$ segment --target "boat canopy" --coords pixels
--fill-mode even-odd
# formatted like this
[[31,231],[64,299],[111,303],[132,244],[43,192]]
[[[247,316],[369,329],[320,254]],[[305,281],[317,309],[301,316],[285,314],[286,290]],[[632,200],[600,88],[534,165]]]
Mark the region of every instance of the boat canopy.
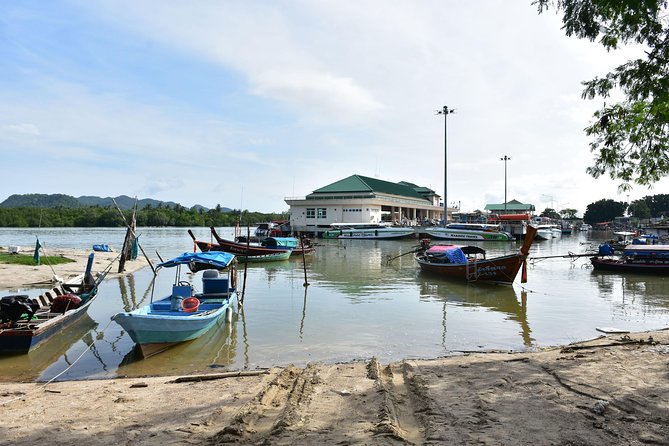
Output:
[[646,257],[659,258],[669,258],[669,245],[627,245],[624,249],[624,254],[628,256]]
[[173,267],[186,264],[186,265],[194,263],[207,264],[212,266],[212,268],[218,268],[223,269],[230,265],[235,258],[235,255],[230,253],[217,251],[210,251],[208,252],[186,253],[157,265],[157,268],[169,267]]
[[260,243],[264,247],[274,247],[297,248],[299,245],[299,240],[294,237],[267,237]]
[[460,246],[450,245],[436,245],[429,248],[426,253],[428,256],[436,258],[443,258],[448,259],[448,263],[467,263],[467,259],[463,251]]

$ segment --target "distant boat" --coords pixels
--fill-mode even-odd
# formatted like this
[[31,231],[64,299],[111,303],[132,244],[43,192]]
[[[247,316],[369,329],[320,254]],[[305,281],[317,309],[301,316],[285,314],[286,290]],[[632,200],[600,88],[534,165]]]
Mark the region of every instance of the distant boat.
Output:
[[410,227],[393,226],[383,223],[333,223],[330,225],[332,229],[324,233],[324,238],[355,239],[397,239],[409,237],[415,235],[414,229]]
[[525,262],[536,233],[536,228],[528,224],[527,231],[523,244],[518,253],[504,256],[487,259],[485,250],[476,246],[465,246],[443,245],[426,246],[426,249],[416,254],[416,260],[423,272],[430,273],[446,278],[450,278],[469,282],[480,281],[510,284],[515,280],[518,272]]
[[592,229],[591,225],[584,223],[580,225],[579,230],[582,231],[588,231]]
[[488,241],[510,241],[515,239],[510,233],[501,230],[501,226],[497,224],[458,223],[452,223],[442,227],[431,227],[419,230],[424,233],[433,238],[448,240]]
[[561,235],[561,230],[554,225],[548,224],[541,224],[537,226],[537,239],[544,240],[551,240]]
[[[218,251],[204,253],[187,253],[157,265],[157,269],[168,267],[177,267],[175,282],[170,295],[134,310],[115,314],[112,319],[122,327],[136,344],[140,354],[145,358],[158,353],[174,345],[198,338],[213,327],[219,319],[231,310],[231,296],[236,287],[235,255]],[[193,264],[210,265],[211,269],[202,272],[202,293],[195,293],[192,284],[180,278],[181,266]],[[219,270],[224,271],[224,277],[220,276]]]
[[267,248],[249,243],[241,243],[223,239],[217,233],[214,227],[209,228],[217,243],[206,242],[198,240],[190,229],[187,231],[198,248],[203,252],[217,251],[231,253],[238,257],[238,261],[259,262],[286,260],[290,257],[293,249],[273,248]]
[[312,244],[310,239],[306,238],[298,239],[294,237],[266,237],[259,245],[266,248],[291,250],[291,256],[301,256],[304,254],[310,254],[314,252],[315,248]]
[[108,272],[108,268],[95,279],[91,274],[94,257],[92,252],[89,256],[85,273],[77,278],[68,281],[44,293],[35,299],[31,299],[26,295],[19,295],[7,296],[0,298],[0,354],[18,354],[27,353],[43,344],[53,336],[61,332],[84,316],[97,295],[98,287]]
[[669,245],[627,245],[623,250],[622,255],[604,256],[595,256],[591,258],[591,264],[595,270],[601,270],[628,273],[654,274],[658,275],[669,276]]

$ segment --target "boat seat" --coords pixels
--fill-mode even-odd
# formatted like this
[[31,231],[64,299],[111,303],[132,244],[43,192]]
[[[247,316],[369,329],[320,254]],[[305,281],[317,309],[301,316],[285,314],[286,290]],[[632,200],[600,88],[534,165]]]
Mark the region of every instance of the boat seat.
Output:
[[203,276],[202,283],[203,281],[203,291],[202,289],[204,295],[216,294],[229,293],[229,281],[227,277],[207,278]]

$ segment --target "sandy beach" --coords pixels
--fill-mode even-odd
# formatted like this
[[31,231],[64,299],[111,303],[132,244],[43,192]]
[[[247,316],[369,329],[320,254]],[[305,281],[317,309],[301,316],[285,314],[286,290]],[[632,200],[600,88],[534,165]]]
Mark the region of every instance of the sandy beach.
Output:
[[[91,251],[80,250],[67,248],[54,248],[47,251],[48,256],[61,256],[75,261],[51,266],[45,262],[38,266],[29,266],[0,263],[0,289],[14,289],[35,286],[47,286],[55,276],[65,280],[82,274],[85,270],[89,255]],[[111,279],[119,276],[118,269],[118,252],[95,252],[93,271],[94,277],[113,262],[112,268],[106,279]],[[140,254],[136,260],[126,261],[124,274],[135,272],[149,265],[146,259]],[[34,251],[21,252],[32,256]],[[0,252],[6,252],[5,248],[0,248]]]
[[553,445],[669,444],[669,330],[652,332],[610,336],[583,343],[538,352],[473,354],[432,360],[412,360],[380,365],[376,360],[335,365],[311,364],[304,367],[273,368],[250,376],[208,375],[192,376],[180,383],[178,377],[160,377],[52,383],[0,383],[1,430],[0,445],[71,444],[101,445],[242,444],[362,444],[367,445],[418,444]]
[[[180,377],[161,377],[46,383],[0,383],[0,445],[71,444],[102,445],[263,444],[359,444],[366,445],[417,444],[554,445],[669,444],[669,329],[654,332],[608,335],[591,341],[529,353],[478,353],[426,360],[406,360],[383,365],[373,358],[363,362],[308,365]],[[0,280],[6,289],[49,279],[55,274],[47,265],[35,267],[0,265]],[[55,273],[63,278],[83,271],[88,253],[59,249],[56,254],[75,259],[76,263],[54,266]],[[94,272],[102,271],[118,254],[97,252]],[[126,273],[146,266],[145,259],[128,263]]]

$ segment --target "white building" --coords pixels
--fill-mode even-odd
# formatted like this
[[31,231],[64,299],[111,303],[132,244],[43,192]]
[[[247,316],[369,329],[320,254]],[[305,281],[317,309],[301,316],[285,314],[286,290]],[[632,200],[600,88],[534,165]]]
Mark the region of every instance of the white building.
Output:
[[387,222],[399,225],[420,225],[426,222],[439,221],[443,218],[443,209],[440,205],[440,196],[430,189],[405,182],[395,183],[357,175],[356,174],[316,190],[305,197],[289,197],[284,200],[290,207],[290,222],[292,231],[318,233],[330,229],[331,223],[376,223]]

